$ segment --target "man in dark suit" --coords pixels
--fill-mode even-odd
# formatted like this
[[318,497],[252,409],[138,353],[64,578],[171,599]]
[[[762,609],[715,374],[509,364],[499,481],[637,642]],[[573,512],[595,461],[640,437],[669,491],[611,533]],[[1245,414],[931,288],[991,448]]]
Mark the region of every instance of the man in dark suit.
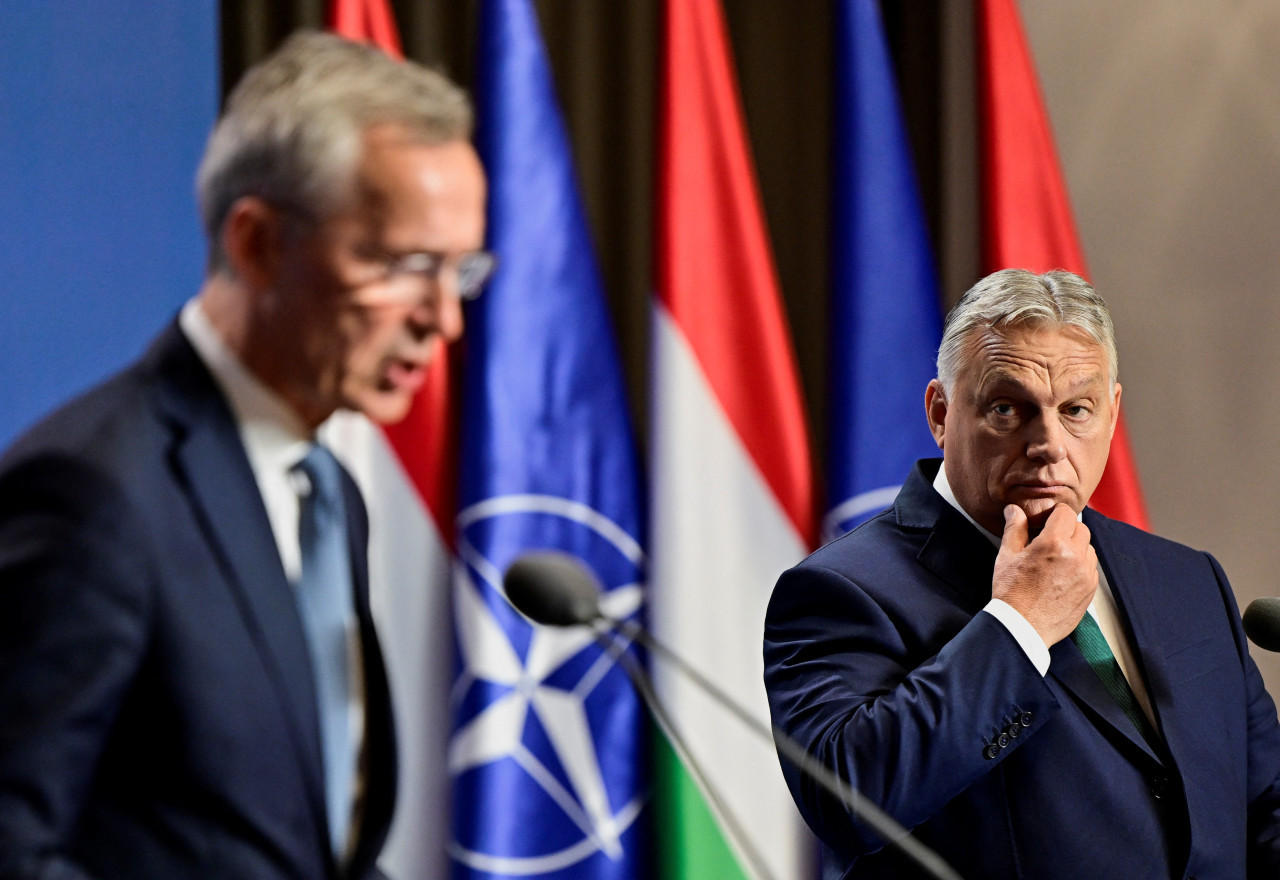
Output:
[[205,285],[139,362],[46,419],[18,440],[0,462],[0,878],[236,878],[240,880],[371,878],[393,812],[395,763],[391,707],[367,595],[364,508],[353,481],[315,441],[316,429],[339,407],[388,423],[405,415],[435,346],[462,333],[459,299],[477,293],[492,262],[482,251],[486,182],[469,139],[472,115],[466,97],[442,76],[330,35],[300,34],[244,77],[212,135],[197,180],[212,257]]
[[[944,459],[919,462],[890,509],[815,553],[780,579],[770,602],[765,635],[766,682],[775,723],[938,852],[966,878],[1117,878],[1272,878],[1280,876],[1280,733],[1275,706],[1249,656],[1231,586],[1214,558],[1101,516],[1086,506],[1103,472],[1121,401],[1113,329],[1105,305],[1088,284],[1070,273],[1005,270],[980,281],[951,312],[925,401],[927,418]],[[800,809],[824,843],[826,877],[903,878],[926,876],[788,766],[786,776]]]

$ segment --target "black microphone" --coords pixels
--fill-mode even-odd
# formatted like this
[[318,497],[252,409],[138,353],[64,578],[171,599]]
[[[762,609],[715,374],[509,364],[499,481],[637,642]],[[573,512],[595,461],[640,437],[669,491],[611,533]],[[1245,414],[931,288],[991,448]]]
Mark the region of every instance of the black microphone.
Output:
[[599,607],[599,590],[592,575],[571,555],[555,551],[536,551],[520,556],[506,571],[503,582],[506,595],[516,609],[535,622],[552,626],[588,625],[603,616]]
[[1267,651],[1280,652],[1280,597],[1264,597],[1252,601],[1244,612],[1242,620],[1245,633],[1254,644]]
[[619,643],[616,634],[624,628],[624,623],[607,617],[598,606],[601,588],[595,578],[576,557],[557,551],[534,551],[521,556],[508,569],[504,577],[504,590],[513,606],[535,623],[553,626],[590,626],[598,643],[621,667],[641,697],[648,710],[726,826],[727,831],[753,869],[752,874],[766,880],[775,880],[772,872],[735,813],[720,795],[719,791],[672,721],[647,672],[628,651],[628,643]]
[[587,625],[596,630],[597,639],[622,666],[656,720],[726,821],[740,845],[765,876],[762,860],[711,784],[675,729],[646,672],[606,634],[611,631],[623,634],[663,657],[695,685],[767,742],[773,743],[782,757],[840,802],[856,818],[873,830],[879,837],[911,859],[934,880],[963,880],[940,856],[913,837],[907,829],[810,755],[801,745],[780,729],[765,724],[636,622],[613,619],[603,613],[599,605],[601,587],[592,573],[574,556],[556,551],[536,551],[521,556],[507,569],[503,585],[512,606],[534,622],[554,626]]

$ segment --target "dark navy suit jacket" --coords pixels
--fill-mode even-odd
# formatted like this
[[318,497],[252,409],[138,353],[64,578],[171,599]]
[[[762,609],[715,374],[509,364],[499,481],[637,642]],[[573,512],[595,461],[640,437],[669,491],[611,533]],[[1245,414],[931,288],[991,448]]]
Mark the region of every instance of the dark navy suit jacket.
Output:
[[346,489],[367,694],[368,802],[353,865],[341,876],[329,852],[315,694],[305,638],[256,483],[228,405],[175,322],[139,363],[53,414],[17,441],[0,462],[0,878],[315,880],[378,877],[374,863],[390,822],[394,793],[394,744],[387,683],[368,608],[365,509],[349,476]]
[[[1155,745],[1145,742],[1069,638],[1052,647],[1048,676],[1041,677],[1007,630],[982,608],[989,600],[996,548],[931,488],[939,461],[919,462],[891,508],[782,575],[771,599],[765,633],[765,677],[775,723],[947,859],[967,880],[1091,880],[1194,877],[1203,880],[1280,877],[1280,733],[1275,706],[1250,658],[1228,580],[1214,558],[1086,510],[1084,518],[1141,666],[1162,736]],[[826,877],[909,878],[922,876],[788,767],[787,780],[804,816],[825,844],[824,873]]]

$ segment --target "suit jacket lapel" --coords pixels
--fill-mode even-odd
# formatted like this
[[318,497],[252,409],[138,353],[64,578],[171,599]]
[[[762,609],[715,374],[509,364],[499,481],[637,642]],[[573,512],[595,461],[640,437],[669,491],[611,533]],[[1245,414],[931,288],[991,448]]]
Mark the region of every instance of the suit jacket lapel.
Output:
[[284,704],[318,821],[323,829],[323,776],[316,703],[305,637],[263,502],[230,410],[213,380],[175,323],[156,343],[147,356],[158,377],[160,410],[174,430],[173,463],[179,481],[186,485],[202,527],[225,572],[227,580]]
[[991,581],[997,551],[981,533],[932,488],[940,460],[921,460],[917,463],[895,502],[895,515],[900,525],[908,529],[921,530],[923,543],[917,557],[919,562],[958,593],[964,606],[972,613],[977,613],[991,598]]

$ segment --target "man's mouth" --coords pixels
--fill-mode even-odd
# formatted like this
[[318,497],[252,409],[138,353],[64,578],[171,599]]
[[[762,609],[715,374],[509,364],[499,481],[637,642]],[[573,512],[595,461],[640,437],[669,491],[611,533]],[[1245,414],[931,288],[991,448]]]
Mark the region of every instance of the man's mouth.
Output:
[[1069,487],[1061,483],[1045,481],[1025,481],[1014,483],[1011,487],[1013,491],[1025,496],[1038,497],[1049,497],[1058,495],[1065,491],[1069,491]]
[[426,364],[407,360],[397,359],[391,361],[386,368],[384,374],[387,382],[396,389],[411,392],[417,391],[422,385],[426,377]]

